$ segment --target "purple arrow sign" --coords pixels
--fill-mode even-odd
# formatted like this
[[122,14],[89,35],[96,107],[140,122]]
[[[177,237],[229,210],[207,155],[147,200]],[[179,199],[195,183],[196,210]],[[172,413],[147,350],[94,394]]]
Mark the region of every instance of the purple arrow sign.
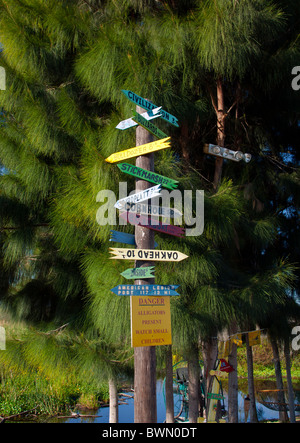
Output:
[[179,237],[184,237],[185,232],[184,228],[176,226],[164,224],[157,220],[155,223],[151,223],[151,217],[149,217],[134,213],[130,212],[124,212],[119,216],[128,222],[133,225],[143,226],[147,228]]

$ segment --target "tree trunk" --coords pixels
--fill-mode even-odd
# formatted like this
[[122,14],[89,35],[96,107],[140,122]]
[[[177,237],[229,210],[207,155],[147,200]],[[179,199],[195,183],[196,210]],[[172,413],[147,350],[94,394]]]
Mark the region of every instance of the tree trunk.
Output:
[[[284,391],[281,368],[280,359],[277,342],[276,343],[276,339],[272,338],[271,337],[271,342],[273,354],[274,368],[275,366],[276,384],[278,391],[279,389],[278,396],[278,402],[283,404],[284,403],[285,403]],[[283,411],[279,411],[279,420],[282,422],[287,422],[288,420],[287,412],[288,411],[284,410]]]
[[289,338],[286,338],[284,342],[284,351],[286,366],[286,372],[288,388],[288,396],[290,423],[295,423],[295,408],[294,397],[294,393],[291,374],[291,366],[290,353]]
[[[156,390],[156,353],[155,346],[146,346],[144,347],[136,347],[134,350],[134,384],[135,398],[134,403],[135,423],[157,423]],[[141,226],[135,226],[135,239],[137,248],[142,249],[154,249],[154,231]],[[152,171],[154,170],[154,153],[140,156],[136,158],[136,166]],[[136,132],[136,146],[152,142],[154,137],[145,129],[138,125]],[[143,180],[136,180],[136,193],[153,186],[148,182]],[[143,285],[144,284],[154,284],[154,279],[146,280],[135,280],[135,284]],[[139,266],[151,265],[151,263],[138,261]],[[142,113],[143,109],[137,106],[137,112]]]
[[[237,359],[237,346],[234,342],[231,345],[231,350],[228,359],[228,363],[235,369],[228,374],[228,419],[229,423],[238,423],[238,382]],[[235,326],[235,324],[229,334],[232,334],[238,331]]]
[[198,348],[196,344],[190,355],[188,362],[188,378],[189,382],[188,386],[189,406],[189,423],[196,423],[199,415],[199,409],[200,401],[199,396],[200,388],[199,386],[200,382],[200,378],[199,357]]
[[174,408],[173,385],[173,372],[172,351],[172,347],[170,344],[168,347],[167,345],[166,360],[166,379],[165,383],[166,403],[166,423],[174,423]]
[[110,379],[109,380],[109,399],[110,397],[109,404],[109,423],[118,423],[118,396],[116,380],[112,378]]
[[250,422],[253,423],[258,423],[257,410],[256,411],[255,389],[254,383],[253,368],[253,359],[252,348],[249,344],[249,338],[247,333],[246,335],[247,359],[248,384],[248,391],[250,399]]
[[217,340],[208,340],[202,342],[202,352],[204,363],[204,373],[203,375],[204,379],[205,393],[206,395],[209,390],[209,389],[212,377],[210,374],[211,369],[212,370],[216,368],[215,367],[218,351],[218,344]]
[[[225,146],[225,120],[226,118],[224,100],[223,83],[221,78],[217,78],[217,102],[215,111],[217,116],[217,145],[223,147]],[[223,158],[220,157],[216,157],[215,164],[215,169],[213,185],[215,190],[217,190],[221,181],[223,164]]]

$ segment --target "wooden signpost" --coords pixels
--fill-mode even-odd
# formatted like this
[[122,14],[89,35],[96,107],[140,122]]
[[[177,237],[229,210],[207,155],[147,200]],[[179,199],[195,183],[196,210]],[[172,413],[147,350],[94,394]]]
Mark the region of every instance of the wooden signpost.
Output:
[[[150,111],[156,108],[158,107],[151,102],[141,97],[129,90],[122,90],[122,91],[130,101],[146,110]],[[177,127],[179,127],[178,123],[178,119],[174,116],[166,111],[162,109],[160,109],[161,116],[160,117],[162,118],[173,125]]]
[[156,266],[148,266],[144,267],[130,268],[121,273],[122,276],[127,279],[144,279],[153,278],[156,276],[153,274],[155,267]]
[[177,181],[152,172],[127,163],[118,163],[117,166],[121,171],[137,178],[142,179],[151,183],[160,184],[164,187],[172,190],[177,188],[179,182]]
[[179,262],[189,257],[181,252],[175,251],[164,250],[142,249],[138,249],[116,248],[110,248],[110,253],[116,255],[109,258],[112,259],[139,260],[146,261],[164,261]]
[[[157,419],[156,404],[156,359],[155,346],[172,344],[171,325],[170,296],[179,295],[175,290],[178,286],[174,285],[154,285],[154,277],[151,272],[154,267],[149,266],[147,262],[156,261],[180,261],[188,257],[177,251],[154,251],[154,231],[142,225],[136,223],[135,232],[135,244],[138,249],[110,248],[110,253],[114,255],[111,259],[124,259],[136,261],[136,268],[126,270],[122,275],[126,278],[135,280],[135,285],[119,285],[111,290],[119,295],[129,295],[131,308],[131,337],[134,350],[134,380],[135,400],[134,405],[135,423],[156,423]],[[140,197],[145,196],[150,199],[149,182],[159,185],[159,189],[163,186],[173,189],[177,187],[177,182],[154,173],[154,152],[170,147],[170,138],[149,122],[151,115],[163,118],[174,126],[178,126],[177,118],[145,99],[128,90],[121,90],[130,100],[137,105],[137,115],[132,119],[128,119],[118,124],[117,129],[126,129],[138,124],[136,135],[136,147],[112,154],[105,160],[109,163],[116,163],[129,158],[137,157],[135,167],[124,163],[118,167],[125,172],[136,177],[136,192],[135,197],[122,199],[115,205],[122,208],[125,204],[129,204],[132,211],[132,203],[136,204],[142,201]],[[117,231],[112,231],[114,241],[132,242],[132,238],[122,238]],[[163,138],[154,142],[150,131],[156,136]],[[142,107],[147,110],[147,115],[142,114],[138,106]],[[149,210],[147,204],[147,214],[153,214],[154,208]]]
[[158,128],[151,122],[146,119],[141,115],[137,113],[134,114],[133,120],[146,129],[152,134],[158,138],[161,139],[168,137],[168,135],[166,134]]
[[147,154],[164,149],[171,147],[170,141],[170,137],[167,138],[137,146],[136,147],[121,151],[114,153],[104,160],[109,163],[114,163],[130,158],[141,156]]
[[152,222],[151,217],[146,216],[137,214],[130,212],[124,212],[119,216],[123,219],[127,221],[131,224],[134,224],[139,226],[143,226],[149,229],[168,234],[174,236],[180,237],[184,237],[185,233],[185,229],[178,226],[164,224],[157,220]]
[[170,297],[150,297],[142,296],[140,297],[131,297],[131,336],[132,346],[136,348],[141,348],[149,346],[168,345],[172,344],[171,324],[170,301]]
[[[153,285],[151,284],[147,285],[144,284],[140,285],[119,285],[110,290],[120,296],[143,296],[141,295],[150,296],[154,296],[158,297],[161,296],[176,296],[180,295],[175,290],[180,286],[176,285]],[[159,303],[159,299],[153,299],[153,303]]]
[[133,194],[118,201],[116,203],[114,206],[119,209],[123,207],[127,202],[132,203],[130,202],[136,203],[144,201],[155,197],[160,195],[161,190],[161,186],[160,184],[150,188],[146,189],[138,193]]

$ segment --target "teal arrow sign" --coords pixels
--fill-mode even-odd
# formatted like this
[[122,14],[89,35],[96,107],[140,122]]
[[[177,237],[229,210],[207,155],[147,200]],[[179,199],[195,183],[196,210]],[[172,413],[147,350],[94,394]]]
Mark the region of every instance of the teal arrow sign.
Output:
[[166,134],[158,128],[150,121],[149,121],[146,119],[141,115],[137,113],[136,112],[134,116],[132,119],[155,136],[160,139],[162,139],[168,137],[168,135]]
[[[129,90],[122,90],[122,91],[130,101],[148,111],[150,111],[154,109],[154,108],[158,108],[157,106],[145,99],[137,95],[131,91]],[[160,109],[161,118],[162,118],[173,125],[179,127],[178,120],[176,117],[166,111],[162,109]]]
[[169,178],[138,167],[127,163],[118,163],[117,166],[121,171],[128,174],[140,179],[156,184],[160,184],[164,187],[172,190],[177,188],[179,182],[175,180]]
[[140,279],[153,278],[156,276],[153,274],[155,267],[153,266],[150,267],[130,268],[121,273],[122,276],[127,279]]
[[176,296],[180,295],[175,290],[180,286],[176,285],[119,285],[110,290],[117,295],[122,296],[140,296],[144,295],[149,296]]

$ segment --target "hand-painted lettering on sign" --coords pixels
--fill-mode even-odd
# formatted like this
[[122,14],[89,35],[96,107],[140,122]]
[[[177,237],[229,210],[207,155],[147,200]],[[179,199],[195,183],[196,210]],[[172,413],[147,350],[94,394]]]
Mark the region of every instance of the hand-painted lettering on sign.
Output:
[[156,276],[153,274],[155,267],[153,266],[141,266],[143,267],[131,268],[130,268],[121,273],[122,276],[127,279],[132,279],[137,280],[141,279],[141,280],[150,278],[154,278]]
[[150,285],[141,284],[143,285],[119,285],[110,290],[120,296],[140,296],[144,295],[149,296],[176,296],[180,295],[175,290],[180,286],[176,285],[154,285],[148,284]]
[[109,252],[115,256],[109,258],[112,259],[138,260],[145,261],[167,261],[178,262],[188,258],[188,256],[178,251],[161,250],[143,249],[138,249],[116,248],[109,248],[110,250]]
[[171,146],[170,141],[170,137],[156,141],[118,152],[114,153],[104,160],[109,163],[115,163],[126,159],[135,157],[147,154],[156,151],[169,148]]
[[170,296],[160,297],[156,297],[140,296],[131,298],[131,338],[133,347],[152,346],[168,345],[172,344],[171,323],[170,300]]
[[179,182],[175,180],[169,178],[158,174],[127,163],[118,163],[117,166],[121,171],[128,174],[140,179],[156,184],[160,184],[164,187],[172,190],[178,187]]
[[158,128],[151,122],[147,120],[141,115],[137,113],[135,113],[135,115],[133,118],[134,122],[135,121],[144,128],[146,129],[152,134],[160,139],[162,139],[168,137],[168,135],[166,134]]
[[[157,108],[157,106],[145,99],[141,97],[129,90],[122,90],[122,91],[130,101],[143,108],[150,111],[151,110],[155,108]],[[161,119],[162,118],[173,125],[177,127],[179,127],[178,120],[176,117],[166,111],[162,109],[160,111],[161,115]]]

